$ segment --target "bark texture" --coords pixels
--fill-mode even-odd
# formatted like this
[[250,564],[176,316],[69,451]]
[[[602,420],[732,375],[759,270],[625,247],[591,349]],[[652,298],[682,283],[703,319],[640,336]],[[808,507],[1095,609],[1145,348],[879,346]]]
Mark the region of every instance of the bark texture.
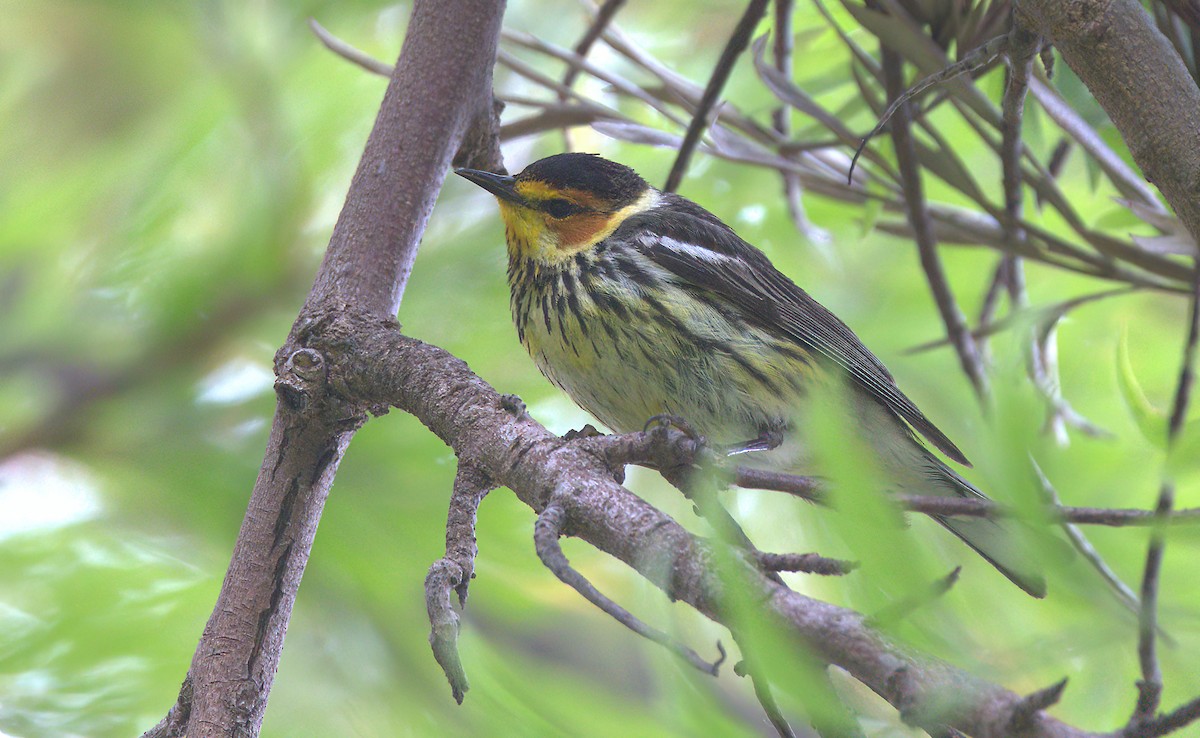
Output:
[[1168,39],[1161,34],[1142,5],[1132,0],[1024,0],[1016,5],[1019,21],[1051,41],[1073,71],[1081,78],[1119,130],[1137,164],[1150,182],[1156,185],[1194,236],[1200,234],[1200,90]]
[[[313,287],[288,340],[276,358],[278,405],[264,458],[214,611],[207,623],[176,706],[147,736],[258,736],[290,615],[327,494],[349,441],[373,408],[329,383],[328,357],[295,341],[318,313],[350,309],[380,322],[392,322],[436,195],[469,129],[495,125],[490,83],[504,3],[488,0],[416,0],[402,50]],[[346,336],[327,336],[327,345],[347,346]],[[479,162],[487,166],[489,152],[484,150]],[[495,135],[475,137],[495,142]]]

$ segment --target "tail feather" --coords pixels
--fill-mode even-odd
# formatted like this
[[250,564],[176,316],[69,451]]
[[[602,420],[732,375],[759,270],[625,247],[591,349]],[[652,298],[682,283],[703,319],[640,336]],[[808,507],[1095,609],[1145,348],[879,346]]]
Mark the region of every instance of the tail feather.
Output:
[[[982,518],[931,516],[958,537],[1016,585],[1035,598],[1043,598],[1046,594],[1046,583],[1039,564],[1028,552],[1019,549],[1019,539],[1003,524],[994,520]],[[970,498],[987,499],[985,495],[939,460],[929,454],[928,461],[933,467],[934,493],[945,495],[947,490],[959,496]]]
[[[855,395],[858,427],[864,438],[874,449],[885,473],[897,490],[916,494],[987,499],[983,494],[922,445],[899,417],[864,394]],[[1009,523],[981,518],[932,516],[995,567],[998,571],[1031,596],[1042,599],[1046,594],[1046,585],[1039,562],[1032,553],[1021,549],[1021,538],[1013,534]]]
[[1002,574],[1027,593],[1036,598],[1043,598],[1046,594],[1046,583],[1035,562],[1026,554],[1017,548],[1015,539],[1002,525],[993,520],[960,518],[954,519],[936,516],[936,520],[953,533],[991,564]]

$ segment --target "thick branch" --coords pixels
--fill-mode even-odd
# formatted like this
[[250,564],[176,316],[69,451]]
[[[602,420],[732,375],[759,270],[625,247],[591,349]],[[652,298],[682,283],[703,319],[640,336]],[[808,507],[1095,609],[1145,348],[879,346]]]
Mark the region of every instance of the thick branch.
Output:
[[259,732],[294,601],[333,476],[352,435],[371,410],[329,383],[327,358],[345,352],[353,337],[344,334],[328,338],[321,351],[300,345],[318,309],[355,309],[378,320],[394,315],[423,228],[449,163],[470,128],[492,123],[491,72],[504,4],[481,0],[417,0],[405,43],[315,284],[284,348],[277,355],[279,402],[263,462],[219,597],[196,651],[177,707],[191,706],[186,725],[169,725],[161,735],[256,737]]
[[1196,111],[1200,109],[1200,92],[1179,55],[1156,27],[1140,3],[1130,0],[1023,0],[1016,8],[1023,24],[1051,40],[1069,66],[1084,82],[1121,133],[1133,157],[1148,180],[1157,186],[1193,235],[1200,234],[1200,126],[1196,126]]
[[[725,588],[713,565],[714,551],[671,519],[613,481],[608,462],[581,442],[563,441],[527,417],[516,418],[504,407],[500,396],[457,359],[439,349],[401,335],[393,326],[342,311],[325,315],[322,334],[357,335],[356,363],[337,374],[352,382],[352,391],[388,402],[415,415],[465,459],[469,459],[495,482],[511,488],[521,500],[540,513],[553,498],[570,522],[568,532],[627,563],[674,598],[684,601],[719,623],[734,624],[721,602]],[[932,659],[917,657],[871,629],[860,614],[802,596],[771,580],[749,562],[734,562],[731,573],[742,581],[745,590],[764,608],[764,616],[799,637],[819,660],[840,666],[900,709],[907,721],[946,732],[938,726],[953,725],[976,738],[1001,737],[1023,698]],[[1033,716],[1027,736],[1093,736],[1040,714]],[[961,698],[947,706],[947,693]]]
[[447,171],[469,127],[491,117],[491,74],[504,4],[482,0],[452,0],[448,2],[416,2],[398,62],[336,224],[326,254],[302,314],[319,304],[354,304],[381,316],[395,316],[424,229]]

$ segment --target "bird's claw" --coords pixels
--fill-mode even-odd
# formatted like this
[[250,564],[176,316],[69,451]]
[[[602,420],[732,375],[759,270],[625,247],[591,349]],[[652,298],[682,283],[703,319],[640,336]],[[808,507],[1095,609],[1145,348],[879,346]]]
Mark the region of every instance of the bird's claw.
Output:
[[730,457],[747,453],[773,450],[781,445],[783,438],[783,431],[776,429],[763,430],[757,438],[724,448],[724,455]]
[[700,444],[704,444],[704,437],[693,428],[683,417],[676,415],[665,413],[652,416],[646,423],[643,429],[644,432],[652,430],[652,428],[675,428],[681,432],[690,439]]

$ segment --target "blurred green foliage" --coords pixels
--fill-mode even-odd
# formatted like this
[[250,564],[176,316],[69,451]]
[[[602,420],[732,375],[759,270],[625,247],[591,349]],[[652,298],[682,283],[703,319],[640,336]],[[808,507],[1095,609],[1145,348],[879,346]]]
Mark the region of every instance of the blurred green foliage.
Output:
[[[364,2],[0,0],[0,378],[0,737],[129,736],[152,726],[172,703],[216,594],[261,457],[272,407],[270,362],[310,284],[385,84],[325,51],[304,26],[308,16],[381,59],[396,57],[409,8]],[[442,554],[444,515],[454,470],[453,455],[414,419],[397,413],[372,422],[355,437],[330,499],[296,608],[264,728],[264,736],[737,736],[769,734],[749,686],[728,670],[714,683],[602,616],[542,569],[532,549],[532,514],[503,489],[492,493],[479,514],[480,555],[460,645],[472,688],[459,708],[429,652],[422,589],[425,568]],[[1151,506],[1164,464],[1158,436],[1139,431],[1171,402],[1186,310],[1180,298],[1145,293],[1090,304],[1060,326],[1063,392],[1081,412],[1115,434],[1054,445],[1040,431],[1042,408],[1027,383],[1019,337],[1005,334],[992,343],[1000,408],[991,421],[981,414],[949,350],[901,355],[942,331],[910,243],[873,233],[871,211],[809,197],[809,217],[834,237],[824,248],[802,241],[788,221],[775,174],[699,157],[682,191],[719,214],[851,325],[889,365],[901,385],[973,458],[979,485],[1004,501],[1028,499],[1025,453],[1032,451],[1069,505]],[[1136,669],[1134,622],[1079,560],[1048,549],[1051,596],[1039,603],[1021,594],[933,522],[915,518],[906,532],[885,515],[868,525],[767,492],[727,493],[731,509],[764,550],[811,551],[880,563],[843,579],[791,578],[803,592],[870,611],[927,586],[961,562],[962,580],[949,594],[890,627],[893,636],[1022,692],[1071,678],[1058,715],[1096,729],[1112,727],[1131,710]],[[398,316],[409,333],[452,350],[501,391],[521,394],[538,420],[561,432],[588,420],[535,372],[509,325],[501,229],[493,203],[464,182],[447,182]],[[689,31],[677,25],[683,2],[632,4],[620,21],[647,47],[695,80],[704,80],[739,10],[715,1],[688,4]],[[1171,531],[1164,574],[1162,620],[1179,645],[1163,652],[1167,706],[1200,693],[1195,565],[1200,534],[1181,527]],[[725,634],[604,556],[568,539],[566,553],[601,589],[710,656]],[[797,81],[866,130],[870,115],[857,100],[841,45],[816,19],[803,17]],[[582,14],[536,2],[512,2],[506,22],[565,46],[585,27]],[[976,313],[995,256],[980,249],[946,249],[946,264],[967,313]],[[1119,575],[1136,584],[1148,535],[1143,529],[1088,531]],[[669,169],[672,153],[622,145],[579,130],[576,145],[629,163],[658,183]],[[770,648],[785,711],[800,710],[812,683],[793,643]],[[886,704],[837,674],[834,680],[876,736],[908,735]],[[1028,275],[1032,304],[1047,304],[1104,286],[1033,265]],[[1084,164],[1071,160],[1061,179],[1086,213],[1118,210]],[[699,532],[706,528],[653,474],[633,472],[630,486]],[[729,92],[744,111],[765,117],[773,102],[741,64]],[[561,148],[560,135],[510,144],[510,169]],[[1195,458],[1175,460],[1181,506],[1198,504]],[[949,132],[980,177],[995,166],[970,136]],[[1033,146],[1054,146],[1044,117],[1031,117]],[[524,83],[500,71],[497,84],[519,94]],[[604,86],[582,79],[581,86],[603,97]],[[932,181],[932,197],[953,197]],[[1128,345],[1118,372],[1119,337]]]

